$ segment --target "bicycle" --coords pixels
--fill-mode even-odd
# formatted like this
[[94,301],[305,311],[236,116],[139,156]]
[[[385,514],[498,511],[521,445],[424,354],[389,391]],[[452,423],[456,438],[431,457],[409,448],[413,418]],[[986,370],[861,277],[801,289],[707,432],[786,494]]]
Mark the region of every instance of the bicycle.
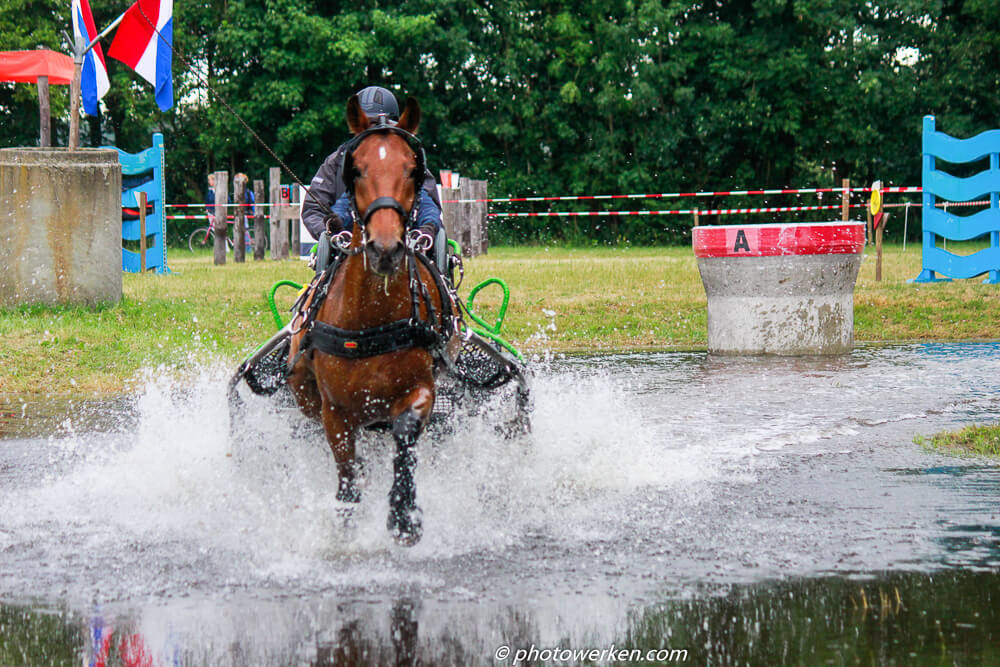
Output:
[[[214,226],[211,220],[209,226],[196,228],[189,236],[188,243],[189,250],[192,252],[199,248],[204,248],[214,245]],[[245,233],[246,249],[253,249],[253,239],[248,229]],[[234,239],[228,232],[226,236],[227,252],[232,250],[234,245]],[[265,251],[269,249],[269,238],[265,233],[264,240]],[[227,224],[235,227],[235,220],[231,221],[227,220]]]

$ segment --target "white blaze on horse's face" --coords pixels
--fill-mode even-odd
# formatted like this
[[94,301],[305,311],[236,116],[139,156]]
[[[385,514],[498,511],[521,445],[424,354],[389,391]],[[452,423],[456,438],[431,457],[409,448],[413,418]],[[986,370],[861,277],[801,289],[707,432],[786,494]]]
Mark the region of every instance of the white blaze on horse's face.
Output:
[[379,159],[381,160],[385,160],[387,154],[386,149],[384,146],[380,146],[379,149]]

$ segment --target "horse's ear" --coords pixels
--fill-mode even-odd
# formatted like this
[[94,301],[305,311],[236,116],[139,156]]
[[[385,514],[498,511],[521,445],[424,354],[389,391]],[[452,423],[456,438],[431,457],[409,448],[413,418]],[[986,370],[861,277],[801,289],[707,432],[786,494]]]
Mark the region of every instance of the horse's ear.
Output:
[[370,127],[370,121],[362,109],[357,93],[348,100],[346,115],[347,123],[351,133],[357,135]]
[[398,123],[398,127],[412,134],[416,134],[421,120],[421,111],[420,106],[416,99],[412,97],[408,97],[404,110],[399,119]]

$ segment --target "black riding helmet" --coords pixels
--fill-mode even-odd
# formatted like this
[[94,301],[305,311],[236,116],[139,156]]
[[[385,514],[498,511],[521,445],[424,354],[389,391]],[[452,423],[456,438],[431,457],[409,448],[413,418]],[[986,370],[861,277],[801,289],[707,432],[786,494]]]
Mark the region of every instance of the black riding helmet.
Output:
[[359,92],[358,96],[361,107],[368,118],[373,120],[383,113],[389,120],[398,121],[399,117],[399,107],[396,99],[392,93],[385,88],[377,86],[369,86]]

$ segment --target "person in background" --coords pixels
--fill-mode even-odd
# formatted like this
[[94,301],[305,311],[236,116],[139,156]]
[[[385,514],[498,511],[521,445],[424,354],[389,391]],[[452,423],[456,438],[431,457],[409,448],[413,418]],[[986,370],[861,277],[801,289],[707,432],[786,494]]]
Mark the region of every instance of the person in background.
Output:
[[[251,217],[255,215],[255,196],[252,189],[248,187],[249,183],[249,179],[247,175],[241,172],[234,175],[234,185],[238,182],[242,182],[244,186],[244,193],[243,200],[244,208],[239,213],[245,216]],[[210,227],[214,229],[216,221],[215,211],[216,199],[215,190],[216,182],[215,173],[209,173],[207,179],[209,185],[206,195],[205,205]],[[249,232],[249,225],[246,225],[246,241],[249,246],[252,242]],[[232,194],[230,194],[228,203],[232,203]]]
[[215,188],[216,182],[214,173],[209,173],[207,178],[208,184],[208,188],[205,201],[206,211],[208,218],[209,226],[214,228],[215,222]]
[[235,192],[237,183],[242,183],[243,187],[243,207],[237,210],[237,214],[245,216],[244,221],[245,239],[247,248],[252,248],[253,244],[253,240],[250,233],[251,225],[250,218],[255,215],[255,196],[253,191],[250,187],[249,178],[245,173],[240,172],[234,175],[234,194]]

